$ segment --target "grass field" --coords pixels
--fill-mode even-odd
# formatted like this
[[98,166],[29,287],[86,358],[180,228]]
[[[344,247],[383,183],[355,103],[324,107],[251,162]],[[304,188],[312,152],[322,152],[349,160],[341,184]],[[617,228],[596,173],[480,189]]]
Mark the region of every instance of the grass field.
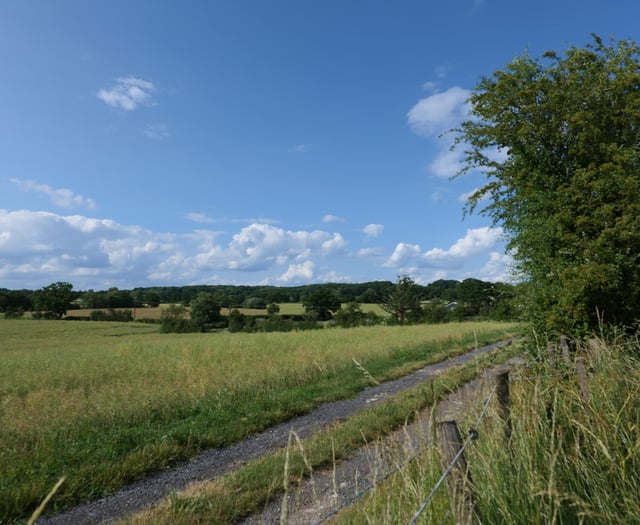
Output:
[[0,443],[0,522],[8,522],[29,514],[62,474],[68,477],[52,504],[57,509],[112,491],[150,472],[172,465],[207,447],[227,445],[276,422],[305,411],[322,402],[347,397],[367,385],[367,378],[352,364],[355,357],[379,382],[405,373],[435,359],[512,334],[517,326],[506,323],[475,323],[326,330],[280,334],[206,334],[166,335],[157,333],[157,326],[131,323],[7,320],[0,322],[0,362]]

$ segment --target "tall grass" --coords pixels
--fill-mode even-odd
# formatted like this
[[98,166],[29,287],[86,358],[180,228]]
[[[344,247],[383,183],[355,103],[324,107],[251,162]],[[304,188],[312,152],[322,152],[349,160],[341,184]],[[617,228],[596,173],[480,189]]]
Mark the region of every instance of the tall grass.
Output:
[[[493,408],[480,427],[480,438],[464,451],[472,473],[483,524],[640,524],[640,345],[634,344],[612,344],[603,348],[599,355],[590,357],[589,365],[593,372],[589,377],[590,401],[584,402],[572,366],[561,370],[549,369],[545,364],[537,364],[519,374],[512,374],[511,393],[512,436],[509,445],[505,444],[502,422]],[[437,448],[433,446],[423,459],[415,461],[373,492],[358,505],[341,513],[332,523],[407,523],[442,473],[437,458]],[[452,516],[445,517],[450,505],[444,486],[418,523],[454,523]],[[461,429],[467,429],[474,425],[488,392],[486,388],[458,422]]]
[[353,364],[355,358],[380,382],[476,345],[504,337],[516,327],[505,323],[473,323],[454,325],[399,327],[383,327],[274,334],[194,334],[169,336],[155,333],[155,327],[130,323],[5,321],[0,322],[0,361],[0,522],[29,515],[59,478],[66,475],[66,481],[51,502],[57,509],[110,492],[152,471],[162,469],[192,455],[204,448],[225,445],[326,401],[347,397],[370,383]]

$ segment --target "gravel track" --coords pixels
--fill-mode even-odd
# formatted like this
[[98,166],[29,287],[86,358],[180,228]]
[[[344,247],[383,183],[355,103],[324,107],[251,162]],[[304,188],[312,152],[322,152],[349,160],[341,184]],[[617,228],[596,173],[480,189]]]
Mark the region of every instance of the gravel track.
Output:
[[[447,368],[467,362],[475,357],[510,343],[509,340],[485,346],[442,362],[427,366],[404,377],[365,389],[353,398],[324,404],[306,414],[274,426],[261,433],[246,439],[233,446],[208,450],[189,461],[173,469],[156,474],[138,481],[108,496],[89,502],[55,515],[42,517],[37,520],[37,525],[59,525],[64,524],[83,525],[106,524],[146,508],[160,501],[172,492],[181,490],[191,483],[211,480],[226,474],[246,462],[286,446],[292,429],[302,440],[334,422],[347,418],[402,391],[415,386],[437,375]],[[246,520],[247,525],[254,523],[272,523],[274,508],[267,506],[262,516]],[[298,515],[302,523],[310,523],[314,520],[304,512]],[[330,499],[334,505],[335,496],[332,488]],[[363,449],[360,453],[366,458],[367,451]],[[336,478],[331,472],[331,483]],[[327,502],[320,509],[329,506]],[[326,487],[323,491],[326,499]]]

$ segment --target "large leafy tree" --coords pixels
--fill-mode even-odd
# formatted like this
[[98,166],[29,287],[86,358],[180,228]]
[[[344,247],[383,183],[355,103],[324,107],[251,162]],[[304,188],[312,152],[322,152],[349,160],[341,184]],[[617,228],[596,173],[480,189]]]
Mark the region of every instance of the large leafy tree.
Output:
[[42,288],[34,293],[33,303],[36,310],[50,314],[58,319],[65,315],[73,298],[73,285],[67,282],[56,282]]
[[206,328],[220,320],[220,311],[221,309],[213,294],[201,292],[195,298],[191,300],[189,311],[190,311],[190,319],[199,330],[204,331]]
[[505,228],[520,271],[529,284],[531,315],[538,329],[548,332],[578,332],[594,328],[600,318],[620,324],[630,324],[638,317],[640,304],[640,63],[638,46],[629,40],[606,43],[596,35],[585,48],[571,47],[561,55],[549,51],[537,59],[524,54],[490,76],[481,80],[472,93],[470,118],[459,128],[458,143],[467,144],[466,166],[460,173],[479,168],[487,175],[487,183],[471,197],[471,210],[487,196],[490,200],[484,211]]

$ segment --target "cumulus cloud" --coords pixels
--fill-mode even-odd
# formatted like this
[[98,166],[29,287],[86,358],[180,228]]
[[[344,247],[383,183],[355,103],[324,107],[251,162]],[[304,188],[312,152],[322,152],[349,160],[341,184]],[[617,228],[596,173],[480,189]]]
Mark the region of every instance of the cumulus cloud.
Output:
[[464,154],[462,149],[451,149],[453,138],[446,136],[446,132],[459,124],[468,117],[470,108],[468,100],[470,94],[469,90],[455,86],[444,92],[437,92],[418,101],[407,114],[408,123],[413,132],[424,137],[437,140],[439,150],[435,157],[427,166],[427,171],[438,177],[448,178],[457,173],[461,166]]
[[434,248],[422,253],[421,247],[416,244],[399,243],[390,257],[383,265],[387,267],[452,268],[459,268],[471,257],[491,250],[503,237],[502,228],[481,227],[467,230],[466,234],[447,249]]
[[308,282],[314,277],[314,263],[310,261],[306,261],[301,264],[290,264],[287,271],[278,278],[278,281],[287,283]]
[[263,223],[249,224],[225,240],[223,233],[204,229],[179,234],[154,232],[137,226],[127,226],[108,219],[98,219],[75,215],[66,216],[45,212],[0,210],[0,282],[15,283],[17,287],[37,287],[59,280],[68,280],[80,289],[116,286],[131,287],[164,283],[208,282],[212,276],[222,272],[239,272],[257,274],[263,280],[266,271],[283,282],[300,281],[313,278],[316,261],[334,262],[338,258],[346,255],[346,240],[339,233],[316,230],[287,230]]
[[478,275],[478,278],[485,281],[496,282],[509,282],[514,281],[515,275],[513,271],[514,258],[509,254],[494,252],[489,253],[489,259],[481,269]]
[[372,224],[374,223],[366,225],[363,229],[363,231],[367,237],[376,237],[380,236],[383,232],[385,227],[381,224]]
[[77,208],[82,208],[95,209],[96,205],[93,199],[76,194],[72,190],[64,188],[53,188],[46,184],[42,184],[32,180],[23,180],[15,178],[10,178],[9,181],[22,189],[23,191],[37,193],[45,196],[50,199],[53,204],[59,207],[68,209]]
[[327,214],[323,216],[322,221],[324,223],[340,222],[344,222],[346,221],[342,218],[338,216],[331,214]]
[[117,78],[115,85],[108,89],[100,89],[97,94],[97,97],[108,105],[115,108],[127,111],[132,111],[141,105],[150,105],[153,93],[157,90],[152,82],[143,79],[130,76]]

